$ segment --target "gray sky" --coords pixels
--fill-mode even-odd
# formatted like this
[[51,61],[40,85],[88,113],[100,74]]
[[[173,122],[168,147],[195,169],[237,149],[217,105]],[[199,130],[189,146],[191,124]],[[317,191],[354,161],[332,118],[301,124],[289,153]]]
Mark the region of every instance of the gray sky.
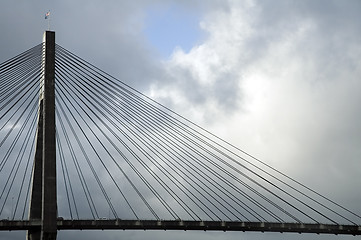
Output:
[[[318,0],[302,1],[200,1],[119,1],[48,1],[38,0],[30,2],[25,0],[0,2],[0,63],[41,42],[43,31],[48,27],[44,15],[50,8],[51,14],[51,29],[56,31],[57,43],[183,115],[266,162],[356,212],[361,215],[360,169],[361,147],[360,105],[361,99],[361,2],[357,0],[341,1]],[[179,232],[124,231],[73,232],[59,232],[59,239],[141,239],[145,237],[157,239],[265,239],[341,239],[335,236],[328,236],[288,234]],[[23,239],[24,233],[0,232],[0,239]],[[355,239],[355,237],[342,237],[342,239]]]

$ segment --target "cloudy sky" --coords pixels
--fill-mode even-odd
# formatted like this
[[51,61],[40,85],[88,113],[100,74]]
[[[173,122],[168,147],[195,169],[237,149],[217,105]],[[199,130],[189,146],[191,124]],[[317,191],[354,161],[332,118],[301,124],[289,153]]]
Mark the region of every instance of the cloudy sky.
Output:
[[[360,189],[361,167],[361,0],[340,1],[334,0],[298,0],[258,1],[247,0],[147,1],[104,1],[94,0],[82,1],[24,0],[10,1],[0,0],[0,63],[42,42],[42,32],[49,26],[43,15],[50,9],[51,15],[50,29],[56,31],[57,43],[200,125],[316,190],[360,214],[361,210],[361,193]],[[115,231],[107,232],[69,232],[59,232],[59,239],[145,239],[185,239],[340,239],[335,236],[311,236],[306,234],[170,232]],[[0,232],[0,239],[23,239],[24,233]],[[354,237],[342,237],[342,239],[357,239]]]

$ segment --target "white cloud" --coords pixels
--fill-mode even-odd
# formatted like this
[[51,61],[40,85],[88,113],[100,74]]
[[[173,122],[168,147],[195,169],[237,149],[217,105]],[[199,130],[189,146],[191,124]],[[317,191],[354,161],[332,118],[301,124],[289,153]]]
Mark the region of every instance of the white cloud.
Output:
[[[229,8],[215,9],[207,14],[201,24],[202,29],[208,33],[208,39],[187,53],[177,48],[169,61],[163,62],[167,72],[166,81],[161,81],[152,86],[152,96],[170,101],[173,108],[222,137],[243,148],[290,175],[303,180],[309,184],[314,184],[317,189],[341,199],[339,193],[352,192],[353,178],[361,176],[354,169],[361,156],[357,146],[361,139],[361,130],[357,121],[361,116],[361,111],[358,106],[361,99],[359,92],[361,86],[360,47],[356,40],[360,38],[360,30],[350,34],[351,27],[344,28],[342,24],[326,25],[325,19],[334,17],[315,10],[305,13],[303,9],[298,10],[295,2],[289,4],[286,9],[283,2],[268,9],[259,1],[228,1]],[[329,3],[330,12],[351,11],[352,4],[340,7]],[[274,14],[273,8],[277,11],[285,14]],[[343,19],[348,24],[357,24]],[[361,197],[353,195],[354,200]],[[276,7],[285,8],[278,11]],[[313,7],[310,2],[308,7]]]

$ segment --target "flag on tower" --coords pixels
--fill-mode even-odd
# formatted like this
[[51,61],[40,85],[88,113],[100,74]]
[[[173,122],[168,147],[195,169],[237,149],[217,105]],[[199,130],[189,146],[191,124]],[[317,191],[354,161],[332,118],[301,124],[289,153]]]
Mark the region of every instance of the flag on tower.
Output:
[[48,11],[45,15],[45,19],[48,19],[50,15],[50,11]]

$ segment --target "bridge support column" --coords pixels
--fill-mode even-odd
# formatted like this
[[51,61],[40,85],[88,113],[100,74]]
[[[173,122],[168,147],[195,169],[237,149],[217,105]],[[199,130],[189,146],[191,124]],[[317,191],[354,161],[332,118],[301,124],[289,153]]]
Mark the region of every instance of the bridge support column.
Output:
[[40,95],[37,140],[32,183],[32,194],[30,202],[29,220],[41,219],[41,229],[28,231],[27,236],[29,240],[56,240],[57,232],[57,198],[56,175],[56,149],[55,126],[55,32],[45,31],[44,36],[43,63],[43,70],[44,76],[40,84],[41,88]]

